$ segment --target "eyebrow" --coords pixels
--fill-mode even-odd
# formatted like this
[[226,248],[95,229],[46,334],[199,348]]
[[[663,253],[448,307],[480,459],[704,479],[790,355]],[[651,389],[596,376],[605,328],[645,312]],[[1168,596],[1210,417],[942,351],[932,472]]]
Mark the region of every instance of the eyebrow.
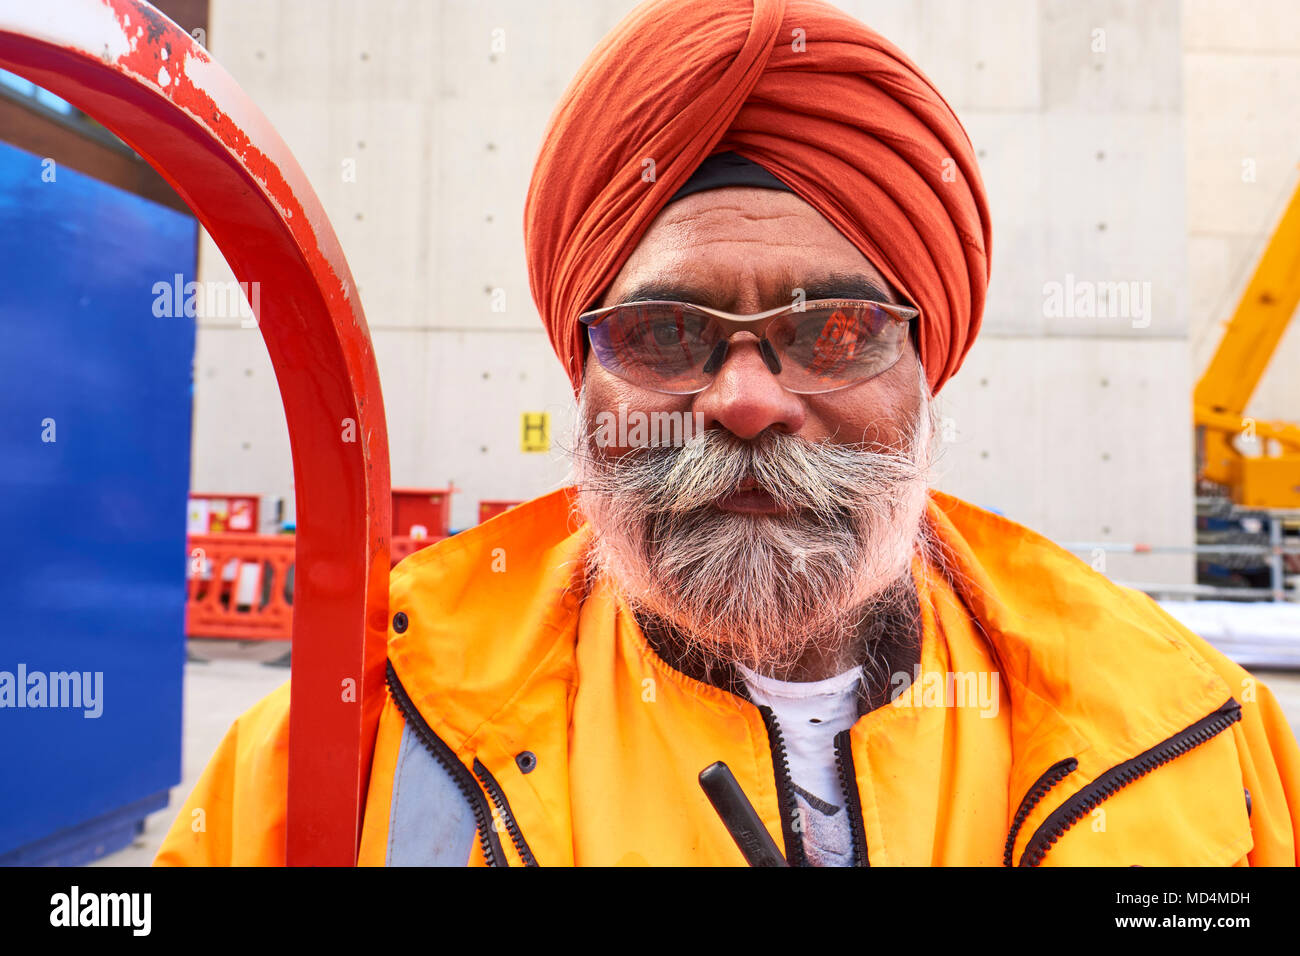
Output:
[[[880,282],[867,275],[852,273],[831,273],[797,282],[793,281],[786,283],[790,300],[794,299],[793,290],[801,287],[806,301],[829,299],[854,299],[894,303],[895,299]],[[699,286],[686,282],[652,280],[636,285],[618,300],[620,305],[648,301],[668,301],[685,302],[724,310],[734,297],[734,290],[730,288],[723,289],[713,285]]]

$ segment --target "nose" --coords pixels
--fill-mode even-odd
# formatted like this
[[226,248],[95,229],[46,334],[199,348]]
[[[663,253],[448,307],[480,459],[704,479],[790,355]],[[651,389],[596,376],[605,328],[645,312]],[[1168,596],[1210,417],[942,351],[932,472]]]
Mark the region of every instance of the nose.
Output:
[[791,434],[798,432],[804,423],[806,412],[802,398],[784,389],[764,361],[759,349],[759,340],[751,333],[739,332],[730,341],[727,356],[708,387],[697,395],[692,409],[702,417],[703,427],[722,426],[742,440],[751,440],[770,427]]

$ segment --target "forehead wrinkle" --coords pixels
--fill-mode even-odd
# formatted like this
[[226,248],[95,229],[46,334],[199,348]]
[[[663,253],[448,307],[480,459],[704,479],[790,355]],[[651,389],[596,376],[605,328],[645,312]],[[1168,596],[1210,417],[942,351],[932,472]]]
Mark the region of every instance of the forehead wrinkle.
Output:
[[793,218],[806,220],[806,213],[802,210],[785,210],[755,213],[749,206],[715,205],[686,211],[673,210],[674,214],[665,216],[661,221],[661,225],[680,225],[695,219],[701,219],[716,215],[726,214],[728,219],[740,219],[754,222]]

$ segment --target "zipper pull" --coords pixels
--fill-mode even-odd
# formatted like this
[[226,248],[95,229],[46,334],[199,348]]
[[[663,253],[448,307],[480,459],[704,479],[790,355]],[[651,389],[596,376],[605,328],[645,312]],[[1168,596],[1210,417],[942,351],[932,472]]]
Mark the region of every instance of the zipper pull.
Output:
[[724,762],[718,761],[701,771],[698,778],[702,788],[749,865],[756,867],[785,867],[789,864],[769,834],[729,768]]

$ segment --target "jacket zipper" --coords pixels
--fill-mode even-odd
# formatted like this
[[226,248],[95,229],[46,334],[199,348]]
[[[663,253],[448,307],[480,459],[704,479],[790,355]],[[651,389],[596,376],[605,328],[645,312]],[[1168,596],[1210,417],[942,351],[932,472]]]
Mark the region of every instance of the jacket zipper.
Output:
[[[787,860],[791,866],[809,866],[800,834],[794,831],[793,823],[797,809],[783,736],[773,711],[768,706],[758,706],[765,723],[771,748]],[[865,835],[865,830],[849,739],[851,732],[846,730],[837,735],[834,742],[836,766],[845,796],[853,848],[855,866],[870,866]]]
[[1045,771],[1025,795],[1018,809],[1007,837],[1004,849],[1003,866],[1012,867],[1013,848],[1016,840],[1025,820],[1033,809],[1055,785],[1076,769],[1078,764],[1077,759],[1071,757],[1058,762]]
[[[449,773],[469,804],[475,820],[480,845],[488,866],[499,867],[509,866],[492,823],[492,814],[487,800],[472,775],[459,760],[452,749],[433,732],[411,701],[390,661],[387,665],[386,677],[390,693],[404,718],[441,766]],[[508,806],[498,807],[508,829],[513,825],[512,838],[518,829],[509,813]],[[476,771],[481,764],[475,759]]]
[[[1116,792],[1161,766],[1207,742],[1241,719],[1241,706],[1231,697],[1222,707],[1145,752],[1108,770],[1061,805],[1041,824],[1027,843],[1019,865],[1033,867],[1040,865],[1044,856],[1068,829]],[[1016,818],[1022,824],[1029,811],[1051,787],[1075,768],[1078,762],[1072,759],[1055,764],[1039,781],[1022,802]],[[1008,839],[1004,862],[1009,867],[1015,831]],[[1034,801],[1029,801],[1054,771],[1059,775],[1045,785]],[[1068,763],[1073,765],[1061,772]]]
[[845,809],[848,815],[854,856],[853,865],[861,867],[870,866],[859,793],[857,787],[856,774],[851,747],[851,730],[844,730],[835,736],[835,757],[846,805]]
[[476,757],[473,764],[473,771],[495,805],[502,821],[524,865],[528,867],[538,866],[535,858],[511,812],[507,798],[495,778],[481,761]]
[[758,706],[765,723],[772,754],[786,858],[790,866],[808,866],[800,834],[795,832],[793,824],[796,807],[783,736],[773,711],[768,706]]

